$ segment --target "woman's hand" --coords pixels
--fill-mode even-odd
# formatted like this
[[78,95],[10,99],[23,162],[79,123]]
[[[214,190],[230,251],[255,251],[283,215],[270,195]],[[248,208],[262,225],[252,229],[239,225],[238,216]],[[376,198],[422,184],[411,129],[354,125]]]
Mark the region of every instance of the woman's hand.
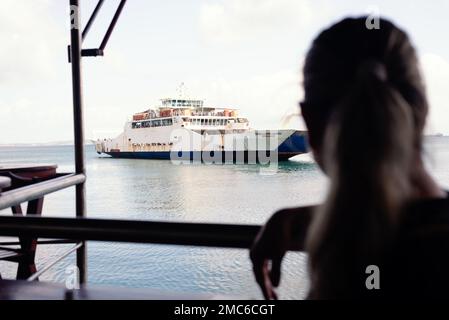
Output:
[[250,256],[253,266],[253,270],[256,280],[262,291],[265,299],[277,299],[275,288],[279,286],[281,275],[281,267],[283,258],[288,250],[304,250],[304,244],[305,234],[311,218],[311,212],[314,207],[303,207],[301,208],[287,209],[276,212],[268,221],[258,234],[253,245],[250,252]]

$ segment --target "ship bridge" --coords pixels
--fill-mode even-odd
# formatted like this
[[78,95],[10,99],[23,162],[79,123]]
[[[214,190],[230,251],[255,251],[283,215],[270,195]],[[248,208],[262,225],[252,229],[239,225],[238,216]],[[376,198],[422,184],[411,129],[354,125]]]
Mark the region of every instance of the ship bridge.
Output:
[[202,108],[204,104],[204,101],[202,100],[181,99],[175,99],[167,98],[165,99],[161,99],[163,109],[164,108]]

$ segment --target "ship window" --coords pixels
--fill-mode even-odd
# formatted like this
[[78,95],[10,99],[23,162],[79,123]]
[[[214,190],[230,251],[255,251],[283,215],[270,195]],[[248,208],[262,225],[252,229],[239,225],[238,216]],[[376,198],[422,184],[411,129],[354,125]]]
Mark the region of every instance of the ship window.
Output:
[[201,119],[201,125],[204,125],[204,119]]

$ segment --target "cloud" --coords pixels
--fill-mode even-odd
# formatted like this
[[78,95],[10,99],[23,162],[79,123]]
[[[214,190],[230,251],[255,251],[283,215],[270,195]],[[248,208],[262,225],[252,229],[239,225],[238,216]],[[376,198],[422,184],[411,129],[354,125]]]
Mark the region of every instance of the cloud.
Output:
[[55,23],[49,13],[49,2],[41,0],[35,1],[27,1],[3,0],[0,12],[0,38],[2,41],[0,48],[0,83],[10,85],[20,83],[37,82],[56,74],[54,66],[57,54],[57,49],[62,48],[65,42],[60,29]]
[[303,93],[301,83],[302,76],[299,70],[285,69],[271,73],[267,73],[242,79],[232,79],[220,78],[209,81],[205,80],[192,79],[186,82],[189,95],[193,97],[204,97],[208,106],[225,107],[237,108],[240,112],[240,115],[248,118],[252,127],[260,129],[269,129],[290,128],[303,129],[302,122],[298,114],[298,102],[302,99]]
[[272,36],[279,36],[282,30],[286,31],[299,30],[309,25],[320,13],[312,8],[312,1],[304,0],[229,0],[222,2],[205,3],[202,7],[200,14],[200,25],[204,38],[209,42],[229,44],[249,38],[254,38],[265,39]]
[[440,133],[449,134],[449,62],[440,56],[435,54],[428,53],[421,55],[421,65],[426,83],[430,106],[430,110],[426,132],[429,133]]
[[67,41],[64,27],[60,25],[51,10],[54,3],[46,0],[21,1],[13,0],[3,0],[0,12],[0,37],[1,41],[0,52],[0,87],[2,91],[0,98],[0,108],[1,112],[0,125],[3,134],[0,138],[0,143],[49,141],[70,137],[71,127],[70,98],[70,82],[66,51]]
[[[247,116],[256,128],[273,128],[286,127],[304,129],[304,124],[298,113],[297,103],[303,98],[301,66],[298,64],[298,70],[286,69],[271,73],[265,73],[261,75],[236,80],[222,78],[211,81],[200,81],[193,79],[186,82],[194,94],[206,98],[208,104],[220,106],[225,102],[231,107],[239,108],[242,115]],[[425,132],[431,134],[440,133],[449,134],[449,62],[439,55],[428,53],[421,55],[420,60],[427,89],[430,106],[430,111]]]

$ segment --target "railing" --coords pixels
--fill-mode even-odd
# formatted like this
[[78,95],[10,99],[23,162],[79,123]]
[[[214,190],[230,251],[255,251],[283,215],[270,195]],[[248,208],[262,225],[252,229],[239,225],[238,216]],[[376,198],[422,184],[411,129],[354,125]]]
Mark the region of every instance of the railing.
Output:
[[[21,216],[0,216],[0,236],[40,238],[53,239],[45,241],[40,241],[41,244],[74,243],[76,244],[53,261],[46,265],[29,277],[28,281],[35,280],[71,253],[78,251],[84,246],[87,240],[94,241],[177,245],[249,249],[261,227],[257,225],[239,225],[225,224],[161,222],[129,220],[94,219],[88,218],[56,218]],[[87,263],[85,266],[87,274]]]
[[121,220],[82,218],[58,218],[19,216],[0,216],[0,236],[15,236],[73,240],[108,241],[178,245],[184,245],[229,248],[236,248],[249,249],[261,226],[252,225],[213,224],[205,223],[183,223],[130,220]]
[[[34,200],[41,199],[46,195],[69,187],[76,186],[84,183],[86,179],[85,174],[57,174],[56,177],[40,182],[2,192],[0,191],[0,210],[11,208],[26,202],[30,202]],[[45,266],[40,270],[33,274],[27,279],[30,281],[37,279],[40,275],[48,270],[55,264],[64,258],[69,254],[75,251],[78,253],[82,252],[84,257],[85,244],[79,240],[73,241],[62,236],[59,240],[52,240],[36,241],[36,244],[46,244],[77,243],[71,249],[59,257],[55,262]],[[22,246],[22,240],[18,242],[0,242],[2,249],[14,252],[18,252],[25,257],[30,254]],[[12,235],[24,239],[25,232],[20,228],[16,228]],[[82,272],[85,274],[87,266],[86,261],[77,259],[78,268],[83,268]],[[12,221],[19,221],[24,216],[11,216]],[[7,248],[4,246],[16,246],[21,245],[21,250]],[[8,222],[0,227],[8,226]],[[0,235],[6,236],[7,234],[2,234],[0,231]],[[17,261],[15,262],[24,263],[22,262]],[[80,276],[81,278],[81,269]]]
[[45,181],[37,183],[24,187],[14,190],[12,190],[1,193],[0,200],[0,210],[12,207],[17,204],[33,200],[38,199],[48,194],[73,186],[80,184],[84,182],[86,178],[84,174],[65,174],[67,175],[60,174],[60,177],[55,178]]

